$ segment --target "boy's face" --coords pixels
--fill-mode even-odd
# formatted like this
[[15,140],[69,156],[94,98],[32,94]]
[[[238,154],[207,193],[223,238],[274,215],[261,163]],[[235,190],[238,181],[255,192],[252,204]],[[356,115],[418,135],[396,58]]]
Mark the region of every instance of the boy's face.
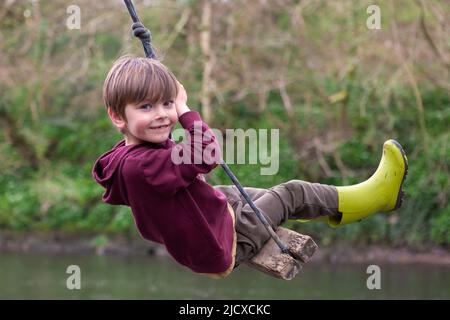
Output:
[[147,142],[160,143],[167,140],[173,128],[176,124],[178,120],[178,116],[175,105],[173,101],[168,101],[152,105],[147,103],[133,104],[128,104],[125,109],[125,113],[126,121],[112,113],[110,109],[108,111],[111,119],[115,125],[125,133],[126,139],[126,145],[141,143],[147,141]]

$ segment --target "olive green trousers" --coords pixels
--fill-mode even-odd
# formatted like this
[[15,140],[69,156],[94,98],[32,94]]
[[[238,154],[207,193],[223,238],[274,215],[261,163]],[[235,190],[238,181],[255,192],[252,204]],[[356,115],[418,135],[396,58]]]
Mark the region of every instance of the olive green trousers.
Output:
[[[248,187],[243,188],[263,215],[264,214],[268,222],[275,228],[281,225],[289,219],[312,219],[324,216],[332,216],[338,214],[338,197],[337,190],[335,186],[316,183],[312,183],[300,180],[292,180],[272,187],[267,189]],[[236,215],[236,227],[237,239],[235,267],[254,256],[270,238],[270,235],[258,218],[256,214],[239,191],[234,185],[218,185],[213,187],[222,192],[226,196]]]

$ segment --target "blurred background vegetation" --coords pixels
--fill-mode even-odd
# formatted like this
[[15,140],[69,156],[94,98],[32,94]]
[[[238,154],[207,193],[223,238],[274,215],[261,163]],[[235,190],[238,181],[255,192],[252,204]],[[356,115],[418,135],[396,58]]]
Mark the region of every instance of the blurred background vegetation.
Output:
[[[247,0],[214,1],[202,0],[135,1],[140,18],[152,32],[154,43],[163,59],[187,89],[191,108],[200,111],[212,128],[255,128],[280,129],[280,169],[277,175],[267,176],[256,174],[261,165],[229,165],[244,186],[267,187],[293,179],[339,185],[352,184],[366,179],[375,171],[381,156],[382,143],[389,138],[396,138],[406,149],[410,167],[405,187],[407,195],[402,209],[390,214],[377,214],[369,219],[334,230],[321,223],[299,224],[291,221],[291,226],[311,235],[321,244],[332,244],[338,241],[362,244],[378,243],[415,247],[450,244],[449,168],[450,80],[450,2],[444,0],[426,1],[397,0],[393,1]],[[131,21],[122,1],[59,0],[53,1],[3,0],[0,5],[0,231],[90,233],[99,235],[102,242],[110,234],[136,234],[130,210],[125,207],[104,205],[101,201],[103,189],[91,179],[91,169],[95,159],[122,137],[111,125],[101,100],[101,88],[105,77],[114,60],[124,54],[144,55],[140,42],[131,35]],[[372,3],[381,7],[381,31],[366,28],[367,8]],[[66,28],[68,5],[78,5],[81,10],[81,30]],[[210,184],[232,184],[222,169],[217,167],[208,177]]]

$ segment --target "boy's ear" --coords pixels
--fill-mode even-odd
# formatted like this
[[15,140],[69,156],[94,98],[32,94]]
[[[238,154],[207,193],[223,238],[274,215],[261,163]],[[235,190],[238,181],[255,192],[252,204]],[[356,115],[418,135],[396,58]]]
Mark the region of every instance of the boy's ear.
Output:
[[117,128],[121,130],[121,131],[125,129],[126,125],[126,121],[119,115],[115,113],[112,109],[112,108],[107,108],[108,114],[112,122]]

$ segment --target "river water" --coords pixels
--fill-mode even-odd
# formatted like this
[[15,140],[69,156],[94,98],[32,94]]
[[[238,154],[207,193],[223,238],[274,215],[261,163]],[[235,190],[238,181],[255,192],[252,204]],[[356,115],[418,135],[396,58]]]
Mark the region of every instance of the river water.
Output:
[[[380,265],[380,289],[367,289],[367,280],[372,274],[367,273],[368,264],[339,264],[335,265],[313,263],[306,265],[298,276],[289,282],[272,278],[246,266],[239,267],[227,279],[215,280],[193,273],[177,264],[169,258],[109,256],[51,255],[0,253],[0,299],[7,299],[450,299],[450,266],[416,265]],[[81,289],[69,290],[66,285],[67,280],[72,274],[65,273],[70,265],[79,266]]]

